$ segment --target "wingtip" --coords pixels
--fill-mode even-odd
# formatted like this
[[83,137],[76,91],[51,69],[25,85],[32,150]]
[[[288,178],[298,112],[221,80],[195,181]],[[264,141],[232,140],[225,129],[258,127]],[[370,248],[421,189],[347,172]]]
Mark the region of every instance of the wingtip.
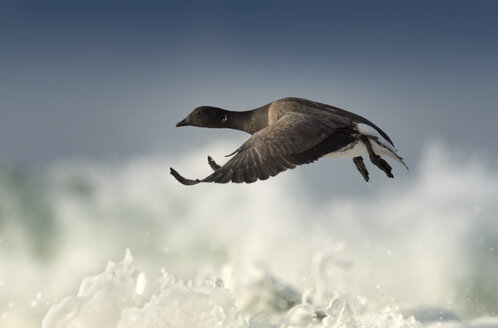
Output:
[[170,168],[170,174],[176,178],[178,181],[178,177],[180,177],[180,175],[176,170],[171,167]]
[[187,179],[182,176],[175,170],[171,167],[170,168],[170,173],[176,180],[182,184],[187,185],[194,185],[199,183],[202,182],[198,179],[195,180]]

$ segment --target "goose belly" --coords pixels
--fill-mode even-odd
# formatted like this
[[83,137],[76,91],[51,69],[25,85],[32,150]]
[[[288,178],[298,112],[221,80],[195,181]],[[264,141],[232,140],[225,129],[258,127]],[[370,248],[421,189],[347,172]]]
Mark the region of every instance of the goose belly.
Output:
[[368,154],[368,152],[366,146],[361,142],[358,141],[353,144],[350,144],[340,149],[333,152],[327,153],[329,154],[324,155],[324,157],[331,158],[351,158]]
[[[359,156],[368,155],[368,151],[364,143],[360,141],[356,141],[356,142],[348,145],[340,149],[330,153],[324,155],[324,157],[331,158],[353,158]],[[375,139],[369,138],[372,149],[374,153],[381,156],[385,156],[397,159],[391,151],[385,147],[380,145]]]

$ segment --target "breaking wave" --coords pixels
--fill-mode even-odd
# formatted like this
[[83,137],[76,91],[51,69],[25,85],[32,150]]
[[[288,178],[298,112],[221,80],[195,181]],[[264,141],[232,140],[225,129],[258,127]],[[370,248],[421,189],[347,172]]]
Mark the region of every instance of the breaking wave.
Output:
[[[67,162],[53,165],[47,173],[4,168],[0,173],[0,326],[13,327],[289,327],[418,327],[435,325],[449,327],[498,327],[498,223],[498,169],[490,167],[477,157],[466,158],[451,154],[440,144],[434,144],[425,152],[411,177],[394,188],[382,188],[373,195],[334,198],[325,202],[303,193],[297,172],[252,185],[202,185],[190,188],[179,185],[168,173],[170,161],[164,158],[135,159],[124,163]],[[179,166],[190,172],[207,168],[187,155]],[[110,259],[120,259],[127,248],[124,260],[103,264]],[[218,147],[214,145],[201,153],[211,154]]]

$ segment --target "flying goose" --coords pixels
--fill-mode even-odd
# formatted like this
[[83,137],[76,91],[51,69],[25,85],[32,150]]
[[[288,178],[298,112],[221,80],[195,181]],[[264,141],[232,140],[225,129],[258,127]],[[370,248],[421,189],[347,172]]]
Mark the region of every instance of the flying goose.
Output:
[[354,164],[365,180],[369,182],[369,174],[363,161],[362,155],[368,155],[372,163],[387,174],[388,178],[393,178],[392,168],[380,155],[390,157],[406,166],[388,135],[373,123],[358,115],[336,107],[300,98],[283,98],[252,110],[237,112],[209,106],[202,106],[197,108],[183,120],[176,124],[177,127],[190,126],[213,128],[227,128],[245,131],[252,136],[229,156],[234,156],[221,167],[209,156],[208,162],[214,172],[205,178],[193,180],[184,178],[172,168],[170,173],[182,184],[193,185],[202,182],[226,183],[231,181],[238,183],[244,182],[250,183],[274,176],[285,170],[294,168],[298,165],[311,163],[322,157],[343,158],[353,158]]

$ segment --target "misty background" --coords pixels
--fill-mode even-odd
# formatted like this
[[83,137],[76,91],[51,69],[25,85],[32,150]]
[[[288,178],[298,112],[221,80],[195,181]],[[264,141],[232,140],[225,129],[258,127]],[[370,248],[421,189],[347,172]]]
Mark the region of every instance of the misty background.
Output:
[[[301,292],[321,283],[324,291],[367,296],[369,312],[387,304],[441,307],[463,318],[495,317],[498,304],[498,242],[496,196],[498,192],[498,1],[341,1],[283,2],[84,1],[2,1],[0,7],[0,319],[11,327],[38,327],[46,313],[67,296],[76,295],[80,281],[101,271],[108,260],[119,261],[128,247],[134,255],[134,265],[150,275],[163,267],[183,280],[207,271],[223,278],[243,315],[275,311],[270,306],[246,307],[253,296],[240,280],[254,263],[263,263],[272,279]],[[249,110],[286,96],[301,97],[337,106],[366,117],[386,131],[411,170],[393,162],[394,181],[366,161],[372,179],[366,185],[350,159],[324,159],[252,185],[203,185],[187,189],[169,175],[170,165],[189,178],[204,178],[210,171],[206,158],[210,154],[219,164],[249,136],[240,131],[173,127],[197,106],[208,105],[234,110]],[[337,264],[318,279],[309,262],[318,257]],[[95,317],[106,328],[114,325]],[[54,322],[63,317],[54,309]],[[226,266],[238,274],[225,274]],[[111,295],[102,302],[113,304]],[[132,305],[141,307],[146,299]]]

